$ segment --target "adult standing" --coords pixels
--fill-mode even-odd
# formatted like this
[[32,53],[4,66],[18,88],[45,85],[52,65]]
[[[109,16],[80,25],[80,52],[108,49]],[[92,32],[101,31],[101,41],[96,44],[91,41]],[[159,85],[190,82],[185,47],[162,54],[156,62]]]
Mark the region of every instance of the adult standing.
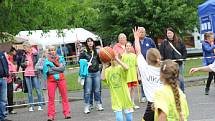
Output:
[[28,100],[30,104],[29,110],[30,112],[34,111],[34,106],[33,102],[34,104],[33,93],[33,87],[35,87],[38,98],[38,103],[39,101],[38,106],[39,104],[38,109],[39,111],[43,110],[42,107],[42,96],[40,83],[35,72],[35,67],[36,61],[34,57],[35,53],[35,51],[33,54],[32,45],[31,47],[30,43],[26,42],[24,44],[24,48],[26,51],[25,58],[23,62],[22,61],[22,65],[26,67],[25,69],[25,73],[24,74],[27,86],[28,92]]
[[[215,56],[214,51],[215,47],[214,42],[214,34],[211,32],[206,32],[204,35],[204,41],[202,43],[202,47],[204,59],[203,60],[204,66],[207,66],[213,63],[215,59],[213,56]],[[206,85],[205,91],[205,95],[208,95],[209,93],[210,85],[213,78],[214,78],[215,81],[215,72],[212,71],[210,72],[209,73]]]
[[100,77],[99,60],[100,60],[97,52],[96,49],[94,41],[92,38],[88,38],[86,41],[86,49],[82,50],[80,54],[80,59],[86,59],[88,63],[88,75],[85,80],[84,85],[84,98],[85,104],[84,113],[90,113],[90,101],[92,97],[92,93],[94,93],[95,103],[96,101],[96,106],[97,110],[101,111],[104,110],[102,106],[101,95],[101,81]]
[[8,63],[6,58],[3,52],[1,50],[0,52],[0,121],[10,121],[12,120],[5,119],[6,115],[6,111],[7,97],[7,86],[6,77],[10,76],[9,75]]
[[179,65],[179,70],[180,74],[179,78],[180,82],[180,88],[181,88],[183,92],[184,90],[184,79],[183,75],[184,67],[184,62],[181,60],[177,60],[180,59],[185,59],[187,55],[187,51],[185,45],[177,36],[175,32],[172,28],[167,28],[165,32],[166,36],[166,40],[165,38],[161,44],[160,48],[160,52],[162,57],[162,60],[169,59],[176,60],[176,64],[177,62]]
[[[146,59],[146,54],[148,49],[152,48],[156,48],[156,46],[154,42],[150,37],[146,37],[146,31],[144,27],[138,27],[138,30],[140,34],[140,39],[139,37],[140,42],[141,52],[145,59]],[[141,81],[140,80],[141,90],[141,96],[142,94],[141,102],[146,102],[146,98],[145,95]]]
[[64,73],[65,69],[65,62],[63,57],[56,54],[56,48],[53,46],[49,46],[48,54],[46,60],[44,61],[43,72],[45,80],[47,80],[48,96],[48,121],[53,121],[55,118],[56,113],[55,108],[55,102],[54,104],[55,98],[55,94],[57,87],[59,90],[62,99],[63,112],[65,119],[71,119],[70,108],[68,100],[66,82]]

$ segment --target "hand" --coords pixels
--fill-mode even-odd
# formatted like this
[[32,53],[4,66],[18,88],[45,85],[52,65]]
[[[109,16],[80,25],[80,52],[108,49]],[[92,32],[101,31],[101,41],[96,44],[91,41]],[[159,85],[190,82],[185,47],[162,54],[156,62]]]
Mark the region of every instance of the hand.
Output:
[[134,35],[134,39],[137,40],[139,40],[140,34],[136,26],[134,29],[132,29]]
[[88,67],[89,67],[93,64],[91,62],[88,62]]
[[103,68],[107,68],[109,65],[109,63],[106,63],[102,62],[102,66]]
[[200,70],[197,68],[191,68],[189,72],[189,74],[192,74]]

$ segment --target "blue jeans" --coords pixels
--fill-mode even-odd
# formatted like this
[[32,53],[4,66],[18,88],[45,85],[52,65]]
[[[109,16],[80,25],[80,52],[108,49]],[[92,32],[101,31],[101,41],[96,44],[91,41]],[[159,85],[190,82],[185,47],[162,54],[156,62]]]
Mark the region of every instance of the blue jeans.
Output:
[[[30,108],[31,107],[35,106],[31,103],[34,103],[33,94],[32,95],[33,89],[33,85],[35,87],[38,98],[38,102],[43,102],[42,97],[40,83],[36,76],[30,76],[32,77],[28,76],[25,76],[27,86],[28,92],[28,99],[30,104]],[[42,106],[42,103],[38,103],[39,106]]]
[[185,88],[184,77],[184,62],[180,65],[179,66],[179,84],[182,91],[184,92]]
[[94,98],[96,102],[96,103],[101,104],[101,84],[100,73],[99,71],[94,73],[89,73],[87,78],[85,79],[84,88],[84,99],[86,104],[89,105],[90,105],[90,101],[92,97],[92,93],[94,93]]
[[6,111],[7,97],[7,81],[1,78],[0,79],[0,121],[5,119],[7,112]]

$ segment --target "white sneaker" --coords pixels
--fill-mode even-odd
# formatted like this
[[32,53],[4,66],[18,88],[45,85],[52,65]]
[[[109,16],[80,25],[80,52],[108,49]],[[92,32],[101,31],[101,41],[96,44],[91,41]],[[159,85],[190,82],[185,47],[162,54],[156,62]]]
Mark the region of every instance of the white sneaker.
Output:
[[143,103],[147,102],[147,101],[146,97],[142,97],[140,102]]
[[94,108],[93,105],[90,105],[89,109],[92,110]]
[[86,114],[90,113],[89,106],[85,106],[84,111],[85,115]]
[[102,106],[102,104],[98,104],[97,103],[96,108],[98,111],[103,111],[104,109]]
[[134,109],[139,109],[140,107],[136,105],[135,104]]
[[33,107],[29,107],[29,112],[33,112],[34,111]]
[[41,106],[38,106],[38,111],[42,111],[43,110]]

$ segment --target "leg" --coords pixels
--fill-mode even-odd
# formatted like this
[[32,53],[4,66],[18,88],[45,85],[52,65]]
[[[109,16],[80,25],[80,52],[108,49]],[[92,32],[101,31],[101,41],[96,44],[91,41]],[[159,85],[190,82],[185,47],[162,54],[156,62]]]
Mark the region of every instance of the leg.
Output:
[[179,65],[179,73],[180,75],[179,74],[180,87],[183,92],[184,92],[185,88],[184,79],[184,63],[183,61],[181,65]]
[[[7,96],[8,102],[8,106],[12,106],[13,104],[13,82],[11,82],[7,84]],[[10,113],[13,111],[13,107],[9,107],[8,110],[9,114]]]
[[210,85],[214,75],[214,72],[209,72],[208,75],[209,73],[208,77],[205,90],[205,95],[208,95],[209,93]]
[[59,92],[60,92],[62,99],[63,113],[65,117],[71,116],[70,115],[70,106],[69,105],[67,93],[66,80],[60,80],[58,83]]
[[5,80],[1,78],[0,79],[0,121],[5,119],[6,115],[6,111],[7,97],[7,84],[6,80]]
[[133,118],[132,113],[133,112],[128,112],[130,113],[126,113],[126,121],[132,121]]
[[48,81],[48,86],[47,84],[48,88],[48,117],[52,119],[55,118],[55,105],[54,101],[55,99],[55,93],[57,85],[58,84],[54,81]]
[[42,106],[42,102],[43,102],[41,90],[40,83],[36,76],[34,77],[32,77],[33,83],[34,83],[34,87],[35,87],[38,98],[38,105],[41,106]]
[[116,116],[116,121],[123,121],[123,116],[122,111],[117,111],[115,112]]
[[32,89],[33,91],[32,82],[32,77],[26,76],[25,78],[28,92],[28,99],[30,104],[30,108],[31,107],[35,106],[32,104],[34,102],[33,99]]
[[91,111],[89,111],[90,101],[90,97],[92,90],[92,80],[91,73],[89,73],[89,74],[85,81],[84,86],[84,93],[85,107],[85,111],[83,112],[88,113]]
[[145,112],[143,119],[146,121],[154,121],[154,112],[151,107],[152,103],[150,102],[148,102]]

